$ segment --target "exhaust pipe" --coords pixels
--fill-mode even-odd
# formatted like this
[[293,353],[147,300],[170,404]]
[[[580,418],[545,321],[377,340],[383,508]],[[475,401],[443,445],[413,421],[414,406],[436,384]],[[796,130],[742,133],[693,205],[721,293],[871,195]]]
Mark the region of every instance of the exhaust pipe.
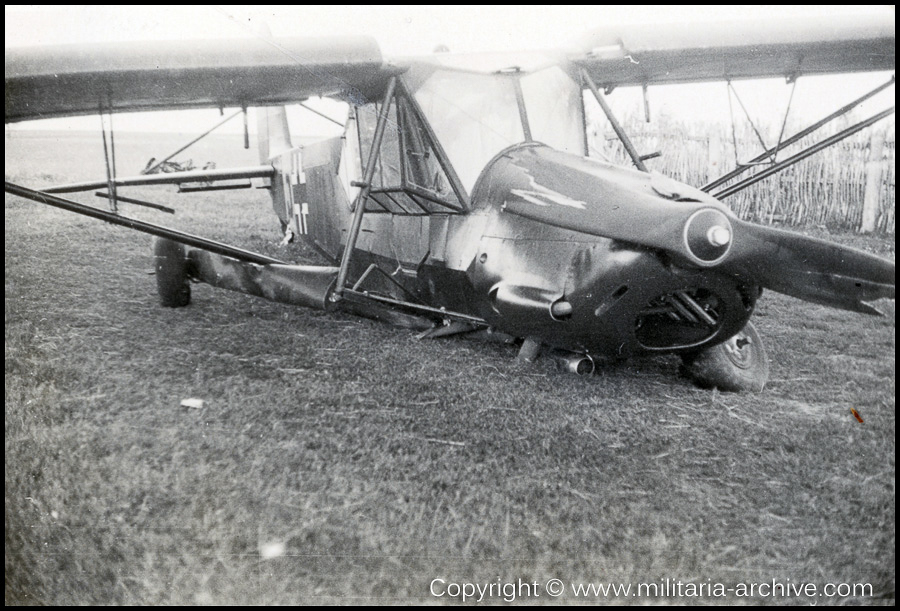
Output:
[[557,365],[560,370],[581,375],[590,375],[594,373],[595,369],[595,364],[593,360],[589,355],[559,350],[554,350],[549,355],[556,361]]

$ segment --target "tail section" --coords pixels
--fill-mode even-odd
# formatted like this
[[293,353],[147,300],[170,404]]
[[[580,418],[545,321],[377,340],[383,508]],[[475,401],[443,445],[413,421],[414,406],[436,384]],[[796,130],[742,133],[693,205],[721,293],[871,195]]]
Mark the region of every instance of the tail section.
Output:
[[[349,222],[351,208],[348,193],[353,190],[349,182],[359,177],[359,170],[352,167],[353,159],[358,165],[359,151],[354,123],[346,133],[348,137],[335,137],[297,147],[292,147],[285,107],[272,107],[257,108],[260,163],[270,165],[276,170],[269,185],[273,208],[280,220],[286,243],[300,237],[332,260],[339,260],[342,247],[342,232]],[[343,168],[342,158],[350,159],[350,166]]]
[[261,164],[271,163],[272,158],[292,149],[291,139],[289,131],[286,110],[284,106],[272,106],[257,108],[259,158]]
[[[346,227],[350,212],[347,190],[341,179],[341,158],[348,145],[345,138],[334,138],[296,148],[292,145],[285,106],[268,106],[257,109],[259,155],[261,164],[271,164],[276,172],[269,185],[273,207],[281,222],[285,243],[300,236],[332,260],[339,259],[341,248],[341,231]],[[359,159],[359,145],[354,138],[349,157]],[[272,37],[268,27],[262,26],[260,34],[264,38]],[[355,127],[348,132],[356,133]]]

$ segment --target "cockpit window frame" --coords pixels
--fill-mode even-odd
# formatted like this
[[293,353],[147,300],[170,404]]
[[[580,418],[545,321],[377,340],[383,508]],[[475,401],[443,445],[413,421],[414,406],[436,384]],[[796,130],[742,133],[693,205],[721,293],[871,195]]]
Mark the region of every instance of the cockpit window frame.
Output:
[[[451,162],[465,160],[462,167],[458,168],[465,188],[472,189],[486,164],[500,151],[517,144],[538,142],[573,154],[585,156],[588,152],[585,103],[581,83],[572,70],[555,63],[548,63],[529,70],[522,70],[516,65],[490,71],[480,71],[449,66],[427,66],[408,78],[415,91],[410,97],[420,105],[429,106],[430,118],[436,121],[434,129],[449,141],[443,143]],[[495,84],[485,87],[485,91],[506,92],[510,96],[504,102],[489,95],[485,100],[486,108],[484,118],[472,110],[480,100],[475,98],[459,106],[459,115],[469,120],[470,126],[460,128],[472,131],[475,143],[482,146],[469,147],[453,136],[453,122],[442,121],[444,107],[454,108],[452,91],[454,73],[462,79],[457,88],[465,93],[472,78],[492,79]],[[523,79],[541,79],[542,75],[547,75],[547,100],[535,96],[541,87],[523,88]],[[504,108],[517,115],[514,122],[492,123],[490,113],[494,112],[493,118],[498,118],[497,109],[503,112]],[[561,113],[550,113],[553,119],[536,122],[532,115],[543,110],[563,108]],[[552,88],[553,83],[565,82],[565,88]],[[494,139],[482,137],[478,134],[489,135]],[[504,114],[508,119],[516,115]],[[478,125],[483,125],[483,131],[478,130]],[[563,95],[554,94],[558,89]],[[429,104],[437,104],[431,109]]]
[[[390,104],[389,115],[396,131],[396,138],[383,140],[375,162],[379,164],[370,193],[366,212],[380,213],[384,212],[409,216],[439,214],[460,214],[470,210],[469,196],[414,98],[400,81]],[[409,164],[413,154],[418,154],[427,159],[433,154],[438,167],[449,185],[450,197],[442,196],[439,192],[411,180]],[[371,138],[364,131],[367,119],[363,118],[360,106],[357,110],[356,126],[361,164],[367,161]],[[382,165],[385,147],[396,146],[399,161],[397,170],[385,181],[385,171]],[[408,138],[413,134],[409,131],[414,129],[422,151],[408,151]],[[381,103],[373,102],[371,106],[377,116]],[[351,210],[356,203],[351,202]]]

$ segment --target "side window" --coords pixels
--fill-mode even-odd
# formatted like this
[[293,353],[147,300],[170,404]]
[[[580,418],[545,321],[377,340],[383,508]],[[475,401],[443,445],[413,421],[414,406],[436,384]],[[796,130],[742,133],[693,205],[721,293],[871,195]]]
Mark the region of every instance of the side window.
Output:
[[363,176],[359,153],[360,149],[356,113],[355,109],[351,108],[349,112],[342,140],[342,147],[338,175],[346,193],[351,210],[354,205],[360,189],[352,184]]
[[481,172],[490,159],[506,147],[524,141],[524,134],[513,79],[510,75],[476,74],[445,70],[439,70],[430,76],[415,92],[415,98],[430,121],[437,138],[453,164],[464,188],[471,192]]
[[[381,150],[376,162],[376,170],[372,183],[373,189],[382,188],[399,187],[402,183],[401,179],[400,154],[400,133],[397,115],[397,106],[395,102],[391,106],[381,146]],[[368,160],[381,107],[381,103],[373,103],[359,107],[357,115],[360,145],[361,164],[364,169]]]
[[580,86],[571,77],[558,67],[553,67],[524,76],[520,81],[528,117],[532,138],[556,149],[583,156],[586,152],[583,112],[583,100]]
[[405,154],[404,158],[408,183],[438,197],[452,201],[456,199],[449,182],[428,139],[424,128],[415,118],[408,101],[402,100],[400,106],[404,129],[402,133],[403,137],[402,141]]
[[[433,213],[450,213],[464,210],[464,204],[457,197],[435,152],[426,130],[417,119],[408,101],[399,94],[391,105],[371,186],[370,196],[366,208],[367,212],[384,212],[409,215],[425,215]],[[364,171],[374,139],[381,103],[372,103],[357,108],[357,123],[360,146],[360,164]]]

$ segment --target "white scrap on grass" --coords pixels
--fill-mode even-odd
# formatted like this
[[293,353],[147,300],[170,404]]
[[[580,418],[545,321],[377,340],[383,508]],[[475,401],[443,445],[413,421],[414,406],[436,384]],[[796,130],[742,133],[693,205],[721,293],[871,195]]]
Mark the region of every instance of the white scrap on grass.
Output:
[[189,398],[183,399],[180,403],[181,407],[194,408],[199,409],[204,407],[205,402],[201,399],[195,398]]
[[285,552],[285,545],[280,542],[273,542],[261,545],[260,550],[260,554],[263,559],[270,559],[282,556]]

